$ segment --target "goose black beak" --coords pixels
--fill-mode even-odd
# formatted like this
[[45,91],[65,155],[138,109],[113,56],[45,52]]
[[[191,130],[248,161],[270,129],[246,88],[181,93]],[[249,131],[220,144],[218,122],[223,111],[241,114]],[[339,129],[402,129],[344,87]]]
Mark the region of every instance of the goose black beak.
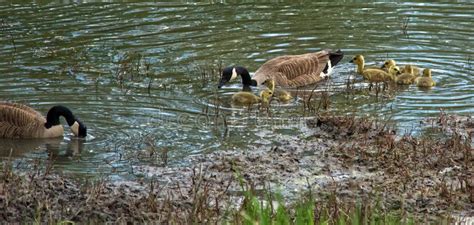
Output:
[[352,59],[348,62],[353,63],[355,61]]
[[228,81],[229,80],[221,79],[218,86],[219,89],[223,87],[221,86],[224,86]]

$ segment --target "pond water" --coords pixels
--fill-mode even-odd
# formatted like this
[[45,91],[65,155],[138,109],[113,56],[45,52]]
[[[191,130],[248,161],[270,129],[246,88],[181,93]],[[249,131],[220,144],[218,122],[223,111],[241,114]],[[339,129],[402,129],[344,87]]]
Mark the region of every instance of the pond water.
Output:
[[[301,54],[326,48],[343,50],[346,56],[338,66],[330,81],[320,84],[324,88],[344,87],[347,78],[354,75],[354,66],[348,62],[356,54],[364,54],[368,64],[379,64],[390,57],[402,64],[411,63],[432,69],[437,86],[429,90],[421,90],[413,86],[398,89],[383,97],[376,97],[364,90],[330,95],[330,113],[365,115],[394,121],[400,130],[414,130],[422,118],[439,115],[440,109],[454,113],[469,114],[474,111],[473,73],[474,63],[474,3],[469,1],[448,3],[426,3],[418,1],[400,3],[384,2],[371,3],[302,1],[290,4],[271,1],[256,4],[249,1],[226,3],[131,3],[127,4],[93,3],[69,3],[65,4],[27,3],[16,4],[1,1],[0,10],[1,28],[0,43],[0,101],[11,101],[27,104],[45,114],[50,107],[59,104],[69,107],[88,127],[90,136],[85,140],[76,140],[69,132],[64,139],[43,141],[35,140],[0,140],[2,159],[11,155],[23,163],[56,155],[55,167],[67,173],[84,174],[110,173],[121,175],[133,174],[132,165],[142,164],[163,165],[165,161],[173,166],[184,162],[185,156],[227,149],[244,150],[249,146],[270,144],[280,136],[304,136],[302,116],[314,115],[301,98],[287,104],[272,103],[271,113],[232,107],[229,103],[231,94],[241,89],[237,82],[218,91],[216,71],[220,65],[243,65],[253,72],[267,59],[286,54]],[[297,91],[303,93],[313,90],[312,86]],[[168,157],[156,157],[165,151]]]

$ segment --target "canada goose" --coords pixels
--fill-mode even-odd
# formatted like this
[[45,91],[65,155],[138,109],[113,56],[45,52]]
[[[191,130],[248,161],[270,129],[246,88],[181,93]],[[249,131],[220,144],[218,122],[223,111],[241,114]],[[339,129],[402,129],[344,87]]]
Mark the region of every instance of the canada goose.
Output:
[[[364,79],[367,79],[363,72],[367,70],[374,71],[370,73],[375,73],[375,71],[383,71],[383,69],[376,67],[365,67],[365,60],[363,56],[364,55],[357,55],[352,59],[349,61],[357,66],[356,68],[356,72],[359,74],[363,75]],[[387,72],[389,71],[385,71],[383,72]]]
[[273,96],[277,97],[278,100],[282,102],[287,102],[291,100],[293,98],[289,92],[285,90],[281,89],[276,89],[275,91],[275,81],[272,79],[267,79],[263,84],[267,86],[267,88],[273,91]]
[[421,77],[417,77],[415,80],[415,84],[419,87],[431,87],[436,85],[436,84],[433,80],[431,74],[431,69],[426,68],[426,69],[423,70],[423,74]]
[[241,105],[246,105],[248,106],[261,102],[264,104],[269,104],[270,99],[273,93],[270,89],[266,89],[260,92],[260,96],[257,96],[250,92],[245,91],[241,91],[234,94],[233,93],[232,99],[233,103]]
[[413,84],[416,78],[416,76],[412,73],[414,73],[413,71],[414,69],[412,65],[406,64],[404,70],[405,72],[396,77],[396,83],[402,85],[408,85]]
[[[385,61],[381,68],[385,70],[386,70],[392,66],[396,66],[396,64],[395,60],[391,59]],[[415,66],[411,65],[413,72],[411,73],[415,76],[419,76],[422,74],[420,73],[421,69],[420,68]],[[408,67],[407,69],[406,64],[403,69],[401,71],[402,75],[404,73],[409,73],[409,71],[407,71]]]
[[239,75],[241,76],[243,87],[244,85],[244,90],[247,90],[252,86],[262,85],[264,81],[270,78],[274,79],[277,85],[285,87],[299,87],[304,86],[318,82],[331,73],[334,67],[343,57],[343,53],[339,50],[335,52],[331,52],[330,50],[323,50],[318,52],[299,55],[286,55],[277,57],[269,60],[259,67],[252,78],[247,69],[243,67],[239,66],[228,67],[224,68],[218,87],[220,88],[230,81],[235,79]]
[[46,118],[41,115],[40,113],[25,105],[14,103],[0,102],[0,138],[46,138],[59,137],[63,135],[64,130],[60,122],[59,117],[63,115],[75,136],[84,137],[87,135],[87,129],[85,125],[75,117],[69,109],[60,105],[52,107],[48,112]]

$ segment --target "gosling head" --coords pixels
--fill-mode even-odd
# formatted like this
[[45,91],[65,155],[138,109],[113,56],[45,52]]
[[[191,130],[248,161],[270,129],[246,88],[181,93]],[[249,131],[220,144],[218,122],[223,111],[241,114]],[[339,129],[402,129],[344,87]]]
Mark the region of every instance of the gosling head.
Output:
[[396,76],[401,74],[401,71],[399,67],[397,66],[390,66],[388,71],[389,73],[390,74]]
[[391,59],[390,60],[386,60],[382,66],[381,68],[390,68],[392,66],[396,66],[396,64],[395,60]]
[[432,76],[431,73],[431,69],[427,68],[426,67],[423,71],[423,77],[431,77]]
[[413,74],[414,72],[414,67],[412,65],[408,64],[406,65],[405,65],[404,69],[405,73]]
[[270,90],[274,89],[275,85],[275,81],[271,78],[266,80],[262,83],[270,89]]
[[262,100],[262,102],[269,102],[269,101],[273,95],[273,91],[269,89],[266,89],[260,92],[260,97]]
[[357,55],[353,57],[350,61],[352,63],[357,64],[355,65],[363,64],[364,62],[364,57],[361,55]]

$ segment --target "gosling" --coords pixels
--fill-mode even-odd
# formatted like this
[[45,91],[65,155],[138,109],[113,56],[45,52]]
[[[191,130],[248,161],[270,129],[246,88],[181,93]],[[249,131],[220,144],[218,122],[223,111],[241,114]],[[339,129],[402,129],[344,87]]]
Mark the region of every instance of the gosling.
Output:
[[275,91],[275,81],[272,79],[267,79],[263,84],[267,86],[267,88],[273,92],[273,96],[277,98],[280,102],[288,102],[293,99],[292,95],[287,91],[282,89],[276,89]]
[[432,78],[431,71],[432,70],[427,68],[423,70],[423,74],[422,76],[415,79],[415,82],[416,86],[421,87],[432,87],[436,85],[435,81]]

